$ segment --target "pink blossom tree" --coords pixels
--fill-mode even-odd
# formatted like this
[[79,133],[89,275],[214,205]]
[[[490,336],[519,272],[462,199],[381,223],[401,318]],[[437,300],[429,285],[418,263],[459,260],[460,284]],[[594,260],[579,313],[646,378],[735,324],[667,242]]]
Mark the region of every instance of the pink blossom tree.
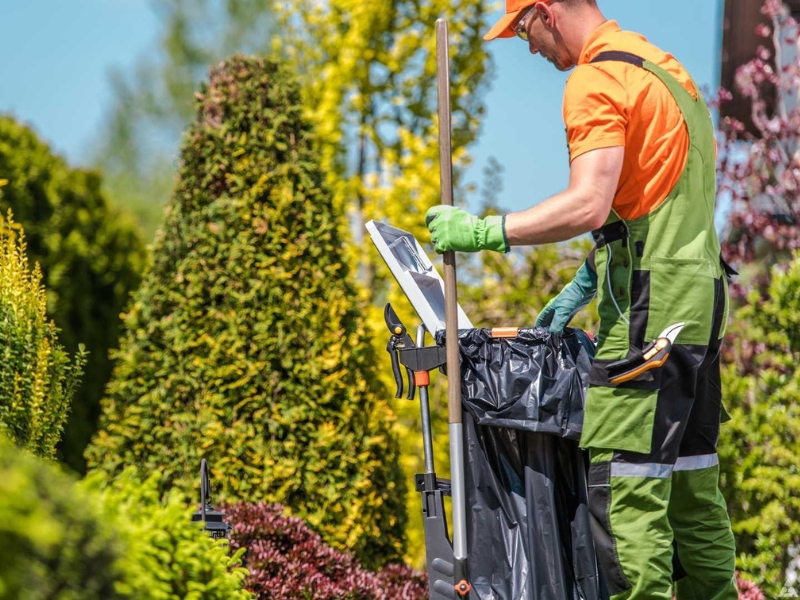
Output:
[[[750,103],[752,128],[730,117],[722,120],[719,127],[719,204],[726,212],[726,226],[722,237],[724,257],[741,271],[732,286],[736,310],[732,311],[724,354],[723,380],[724,402],[733,419],[720,429],[721,488],[726,499],[736,540],[741,599],[754,600],[777,597],[792,568],[794,552],[800,545],[800,504],[794,492],[800,480],[800,412],[797,391],[800,387],[800,209],[800,55],[798,27],[785,4],[778,0],[764,0],[762,10],[767,22],[755,30],[763,40],[755,58],[737,68],[735,86]],[[721,89],[719,102],[731,99],[731,93]]]
[[[798,26],[784,3],[779,0],[765,0],[762,10],[771,24],[758,26],[755,33],[765,39],[756,57],[738,68],[735,81],[743,96],[751,100],[753,123],[757,131],[755,135],[746,132],[743,123],[733,118],[726,118],[720,123],[718,192],[722,205],[730,206],[723,244],[723,253],[727,260],[744,269],[743,276],[733,287],[733,293],[741,298],[748,287],[762,291],[769,282],[769,267],[784,261],[800,248],[800,106],[797,101],[800,88],[800,53],[798,49]],[[775,102],[768,102],[764,94],[770,87],[775,93]],[[720,103],[732,98],[729,92],[721,90]]]

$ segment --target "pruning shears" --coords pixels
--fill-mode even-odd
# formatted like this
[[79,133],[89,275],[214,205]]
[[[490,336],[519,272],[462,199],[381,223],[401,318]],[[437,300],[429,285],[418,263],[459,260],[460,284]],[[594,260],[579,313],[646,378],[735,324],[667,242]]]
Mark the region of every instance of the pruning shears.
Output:
[[612,385],[616,385],[630,381],[650,370],[663,366],[669,357],[673,344],[686,323],[677,323],[667,328],[653,341],[646,346],[634,356],[610,364],[606,367],[611,376],[609,380]]
[[446,364],[446,355],[445,348],[441,346],[417,347],[407,332],[405,327],[402,323],[390,304],[386,304],[384,311],[384,320],[391,334],[386,349],[390,353],[394,378],[397,387],[396,398],[402,397],[404,389],[404,384],[400,366],[405,367],[409,384],[409,388],[406,398],[410,400],[414,399],[417,386],[429,386],[429,372]]
[[[404,388],[403,379],[400,368],[400,364],[398,350],[416,347],[404,326],[390,304],[387,303],[384,310],[384,320],[391,333],[386,349],[390,354],[393,373],[397,388],[396,398],[402,397]],[[409,382],[409,389],[407,399],[412,400],[415,394],[415,384],[412,370],[406,366],[406,370]]]

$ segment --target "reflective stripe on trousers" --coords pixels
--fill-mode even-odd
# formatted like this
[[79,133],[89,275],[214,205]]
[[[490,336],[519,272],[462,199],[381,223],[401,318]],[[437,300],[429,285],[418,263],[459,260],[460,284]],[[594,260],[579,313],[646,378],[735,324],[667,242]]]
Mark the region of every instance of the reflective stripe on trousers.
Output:
[[655,463],[648,463],[636,464],[616,462],[611,462],[611,477],[637,477],[660,478],[664,479],[670,477],[673,471],[691,471],[705,469],[718,465],[719,463],[718,455],[715,453],[706,455],[683,457],[679,457],[674,465],[670,465]]

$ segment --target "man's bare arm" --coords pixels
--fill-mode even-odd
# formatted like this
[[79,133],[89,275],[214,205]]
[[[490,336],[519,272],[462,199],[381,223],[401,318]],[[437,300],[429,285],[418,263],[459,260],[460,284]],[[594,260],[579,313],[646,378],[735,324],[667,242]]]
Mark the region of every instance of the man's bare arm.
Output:
[[534,245],[564,241],[588,232],[603,225],[611,210],[612,203],[616,194],[624,158],[624,147],[620,146],[590,151],[574,159],[571,164],[570,180],[568,189],[524,211],[506,215],[504,231],[511,246]]

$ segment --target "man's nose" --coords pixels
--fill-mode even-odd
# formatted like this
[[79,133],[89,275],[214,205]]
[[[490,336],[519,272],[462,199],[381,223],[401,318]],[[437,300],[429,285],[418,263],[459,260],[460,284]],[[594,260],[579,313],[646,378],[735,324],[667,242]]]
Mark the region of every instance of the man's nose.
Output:
[[539,53],[538,49],[535,45],[533,41],[534,40],[529,40],[529,50],[531,54],[535,55]]

